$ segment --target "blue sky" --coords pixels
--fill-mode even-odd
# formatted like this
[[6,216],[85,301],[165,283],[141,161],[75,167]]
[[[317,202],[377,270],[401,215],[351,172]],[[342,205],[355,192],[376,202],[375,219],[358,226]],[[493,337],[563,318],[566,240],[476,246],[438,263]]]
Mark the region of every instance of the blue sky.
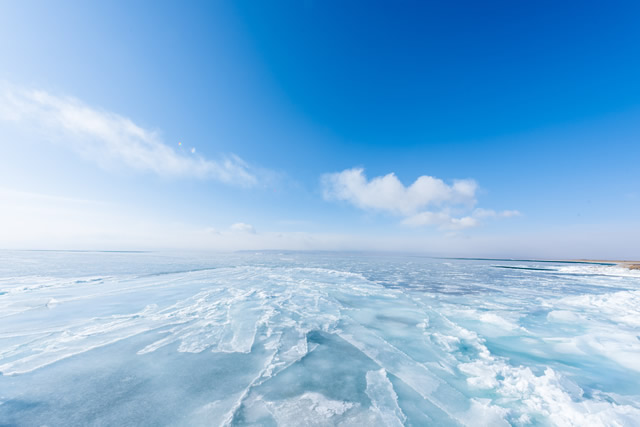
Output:
[[435,255],[640,258],[640,26],[640,5],[636,2],[392,2],[193,2],[187,6],[171,2],[57,2],[4,3],[0,23],[0,202],[0,247],[86,249],[366,249],[422,252]]

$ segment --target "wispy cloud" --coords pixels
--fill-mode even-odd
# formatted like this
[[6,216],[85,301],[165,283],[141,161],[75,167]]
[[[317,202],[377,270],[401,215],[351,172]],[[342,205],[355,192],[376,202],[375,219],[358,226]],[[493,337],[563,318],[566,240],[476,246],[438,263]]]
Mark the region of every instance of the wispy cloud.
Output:
[[231,225],[230,229],[235,232],[245,233],[256,234],[256,231],[254,227],[250,224],[240,222],[232,225]]
[[515,210],[507,210],[498,212],[493,210],[488,209],[476,208],[469,215],[458,217],[452,216],[448,210],[437,212],[424,211],[408,217],[402,221],[402,224],[415,227],[422,226],[435,225],[443,229],[450,230],[460,230],[475,227],[481,224],[482,219],[512,218],[510,217],[520,216],[520,212]]
[[86,205],[107,205],[107,203],[101,201],[68,197],[30,192],[19,191],[0,187],[0,200],[13,202],[18,201],[44,203],[70,203]]
[[515,210],[493,211],[495,210],[478,208],[473,211],[473,216],[476,218],[508,218],[518,216],[522,215],[519,211]]
[[480,219],[515,216],[519,212],[513,211],[498,212],[480,208],[473,210],[476,202],[477,183],[472,179],[456,180],[449,184],[440,179],[430,176],[420,176],[413,184],[406,186],[392,173],[368,180],[362,168],[354,168],[339,172],[322,175],[323,194],[326,200],[341,200],[346,201],[361,209],[382,211],[403,217],[402,224],[410,226],[436,226],[443,229],[456,230],[473,227],[480,225]]
[[62,136],[71,148],[92,161],[104,166],[115,163],[124,165],[130,168],[142,171],[150,171],[159,175],[170,176],[191,177],[216,180],[225,183],[243,186],[251,186],[256,184],[257,180],[247,164],[237,156],[229,155],[218,160],[207,159],[199,155],[192,149],[189,154],[180,153],[164,143],[158,133],[139,126],[130,119],[117,114],[90,107],[79,100],[71,97],[56,96],[43,91],[18,88],[6,84],[0,86],[0,119],[25,123],[31,127],[42,127],[48,131]]
[[479,223],[478,219],[472,216],[454,217],[446,211],[436,212],[425,211],[408,217],[402,221],[402,224],[415,227],[424,226],[437,226],[443,229],[450,230],[459,230],[474,227],[480,224]]

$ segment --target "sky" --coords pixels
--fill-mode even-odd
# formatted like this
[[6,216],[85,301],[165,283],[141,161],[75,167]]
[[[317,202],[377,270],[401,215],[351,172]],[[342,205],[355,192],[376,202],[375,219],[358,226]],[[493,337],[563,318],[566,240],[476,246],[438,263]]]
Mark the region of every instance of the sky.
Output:
[[160,250],[376,250],[451,256],[640,259],[640,2],[427,2],[327,1],[87,2],[63,0],[59,2],[3,1],[0,28],[0,249]]

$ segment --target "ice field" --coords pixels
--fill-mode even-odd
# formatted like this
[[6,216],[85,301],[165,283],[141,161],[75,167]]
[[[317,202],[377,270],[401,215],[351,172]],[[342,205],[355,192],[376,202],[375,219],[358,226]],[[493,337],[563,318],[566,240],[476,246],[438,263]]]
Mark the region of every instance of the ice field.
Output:
[[424,257],[290,252],[207,254],[50,252],[14,252],[0,252],[0,425],[34,426],[105,425],[305,425],[414,425],[640,425],[640,273],[613,266],[517,261],[433,259]]

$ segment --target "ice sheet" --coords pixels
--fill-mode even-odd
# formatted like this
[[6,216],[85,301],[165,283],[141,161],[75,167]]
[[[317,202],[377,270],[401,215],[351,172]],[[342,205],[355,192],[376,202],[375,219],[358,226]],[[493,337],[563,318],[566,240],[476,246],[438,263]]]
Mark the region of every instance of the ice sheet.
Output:
[[514,268],[496,268],[495,262],[345,254],[263,253],[189,255],[2,252],[0,268],[0,425],[64,425],[66,420],[73,424],[264,425],[634,425],[640,417],[640,277],[612,266],[574,266],[513,262]]

